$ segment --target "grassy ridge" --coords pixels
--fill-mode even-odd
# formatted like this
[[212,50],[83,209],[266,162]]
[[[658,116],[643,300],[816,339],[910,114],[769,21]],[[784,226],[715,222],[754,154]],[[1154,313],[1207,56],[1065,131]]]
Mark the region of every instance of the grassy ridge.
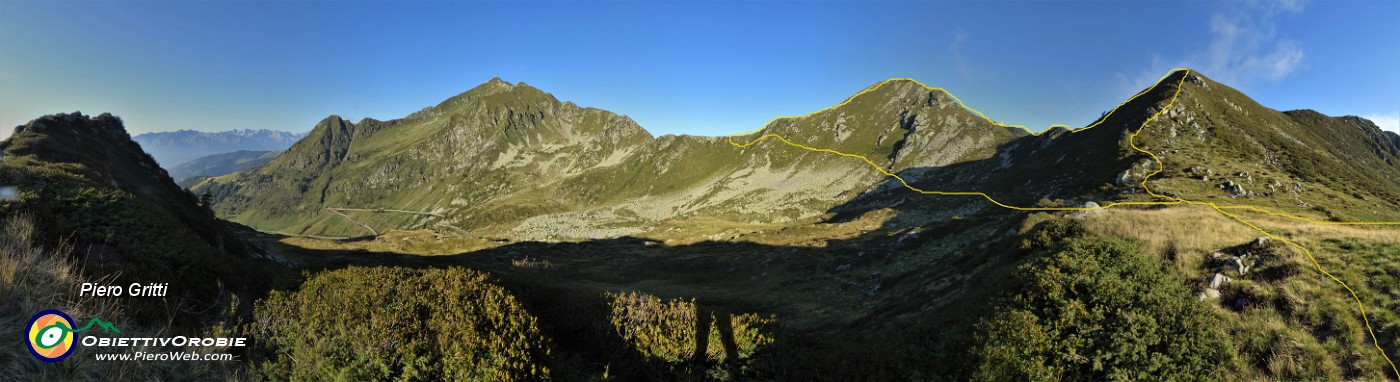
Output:
[[[14,188],[14,197],[0,201],[0,216],[30,215],[36,221],[36,238],[43,247],[55,248],[65,242],[75,258],[83,260],[92,277],[117,273],[114,284],[158,282],[170,284],[173,298],[185,298],[183,309],[218,312],[233,294],[241,294],[245,300],[264,290],[279,273],[250,258],[254,252],[208,210],[200,207],[194,196],[182,190],[128,136],[119,118],[108,115],[89,117],[74,113],[46,116],[21,127],[10,139],[0,143],[5,156],[0,164],[0,184]],[[154,319],[164,318],[167,310],[176,309],[175,300],[139,299],[126,307],[129,313]],[[101,142],[95,149],[88,142]]]
[[[1164,170],[1148,184],[1155,191],[1188,199],[1228,204],[1248,204],[1319,220],[1348,221],[1400,221],[1400,148],[1371,122],[1355,117],[1329,117],[1310,110],[1279,112],[1260,105],[1242,93],[1193,72],[1184,84],[1177,103],[1142,130],[1136,142],[1161,157]],[[1226,181],[1239,185],[1245,193],[1233,192],[1221,186]]]

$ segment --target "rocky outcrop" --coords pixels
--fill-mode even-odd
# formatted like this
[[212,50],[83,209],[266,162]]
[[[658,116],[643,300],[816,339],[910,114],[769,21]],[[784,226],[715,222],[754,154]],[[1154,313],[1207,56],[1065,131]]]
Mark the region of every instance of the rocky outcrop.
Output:
[[1213,300],[1219,299],[1221,296],[1220,288],[1228,284],[1233,281],[1230,277],[1215,272],[1214,274],[1204,279],[1205,285],[1206,285],[1203,291],[1198,294],[1198,299],[1202,301]]
[[[1266,236],[1261,236],[1247,243],[1213,252],[1208,258],[1206,263],[1212,275],[1202,277],[1198,298],[1203,301],[1219,299],[1222,295],[1221,288],[1237,279],[1251,278],[1251,270],[1260,264],[1261,259],[1273,256],[1278,249],[1272,239]],[[1241,297],[1234,302],[1237,310],[1241,309],[1248,303],[1247,298]],[[1235,278],[1225,275],[1234,274]]]
[[1226,180],[1218,185],[1218,187],[1226,192],[1233,197],[1246,197],[1253,196],[1252,192],[1246,189],[1241,185],[1231,180]]
[[1119,186],[1130,186],[1135,185],[1143,180],[1148,175],[1158,170],[1154,163],[1151,159],[1145,158],[1136,162],[1129,168],[1120,173],[1115,180],[1115,184]]

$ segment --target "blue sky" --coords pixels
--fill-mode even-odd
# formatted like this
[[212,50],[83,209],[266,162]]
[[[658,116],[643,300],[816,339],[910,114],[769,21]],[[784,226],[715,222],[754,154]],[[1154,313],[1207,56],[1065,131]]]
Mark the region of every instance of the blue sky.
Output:
[[949,90],[994,119],[1041,129],[1055,122],[1082,126],[1174,67],[1189,66],[1276,109],[1312,108],[1331,115],[1368,115],[1394,131],[1400,118],[1400,9],[1397,1],[1097,2],[663,2],[514,2],[510,3],[450,2],[0,2],[0,133],[43,114],[79,110],[91,114],[110,112],[123,117],[132,133],[184,129],[214,131],[248,127],[305,131],[326,115],[396,119],[496,77],[534,85],[565,100],[629,115],[654,134],[720,135],[755,129],[774,116],[802,114],[820,109],[886,78],[909,77]]

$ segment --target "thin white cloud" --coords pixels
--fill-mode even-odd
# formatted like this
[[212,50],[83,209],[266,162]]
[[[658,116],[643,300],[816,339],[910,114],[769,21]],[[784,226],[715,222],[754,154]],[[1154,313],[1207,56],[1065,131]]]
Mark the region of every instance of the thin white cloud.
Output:
[[1251,0],[1244,2],[1252,7],[1266,11],[1273,12],[1285,11],[1290,12],[1300,12],[1303,8],[1305,4],[1305,0]]
[[1277,38],[1273,22],[1276,12],[1241,12],[1233,15],[1214,14],[1211,21],[1212,40],[1206,49],[1183,61],[1183,66],[1195,67],[1211,76],[1228,83],[1242,83],[1260,79],[1277,80],[1285,77],[1302,67],[1304,54],[1300,47],[1291,40]]
[[1276,25],[1278,19],[1283,16],[1302,12],[1305,4],[1300,0],[1274,0],[1270,1],[1249,1],[1241,3],[1225,3],[1229,8],[1218,11],[1210,16],[1210,39],[1202,46],[1186,53],[1182,57],[1166,58],[1156,55],[1152,56],[1150,68],[1142,71],[1127,85],[1131,88],[1139,88],[1151,84],[1167,69],[1174,67],[1185,67],[1197,70],[1217,81],[1236,87],[1243,87],[1258,81],[1276,81],[1285,78],[1306,66],[1304,49],[1298,43],[1279,34]]
[[948,49],[953,59],[959,74],[970,83],[973,79],[971,68],[965,59],[963,58],[961,50],[964,43],[968,40],[969,36],[965,30],[957,28],[954,32],[952,41]]
[[1388,114],[1374,114],[1362,116],[1362,117],[1370,120],[1379,126],[1383,130],[1394,132],[1400,135],[1400,110],[1393,111]]

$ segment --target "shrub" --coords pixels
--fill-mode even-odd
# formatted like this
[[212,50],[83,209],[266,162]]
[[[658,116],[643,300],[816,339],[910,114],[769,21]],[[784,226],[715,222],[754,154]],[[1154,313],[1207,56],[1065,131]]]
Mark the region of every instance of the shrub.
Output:
[[690,359],[695,352],[697,325],[697,314],[694,301],[676,299],[664,302],[658,297],[635,292],[614,295],[609,304],[612,310],[610,320],[621,336],[646,357],[670,363],[679,363]]
[[978,345],[974,352],[979,359],[975,380],[1196,380],[1216,377],[1212,372],[1232,362],[1232,345],[1209,310],[1191,297],[1188,289],[1167,270],[1161,261],[1141,253],[1140,243],[1114,238],[1088,237],[1066,241],[1052,253],[1020,267],[1018,279],[1026,280],[1006,307],[978,323]]
[[1022,240],[1020,247],[1024,250],[1042,250],[1051,248],[1059,241],[1083,236],[1086,232],[1081,221],[1072,219],[1055,219],[1041,222],[1030,229],[1026,238]]
[[[777,321],[775,317],[763,317],[753,313],[737,314],[724,314],[712,311],[701,311],[694,300],[675,299],[664,301],[658,297],[636,292],[610,294],[611,321],[618,334],[646,358],[670,364],[677,364],[689,361],[716,363],[735,362],[749,360],[758,351],[774,342],[769,327]],[[703,359],[694,359],[699,346],[704,346]],[[703,328],[703,342],[701,334]]]
[[545,337],[539,331],[536,318],[528,314],[510,293],[488,281],[486,274],[460,268],[417,270],[398,268],[350,268],[315,274],[295,292],[274,292],[254,310],[256,335],[272,353],[259,369],[269,378],[283,380],[452,380],[492,381],[548,379],[547,368],[541,362],[550,354]]

